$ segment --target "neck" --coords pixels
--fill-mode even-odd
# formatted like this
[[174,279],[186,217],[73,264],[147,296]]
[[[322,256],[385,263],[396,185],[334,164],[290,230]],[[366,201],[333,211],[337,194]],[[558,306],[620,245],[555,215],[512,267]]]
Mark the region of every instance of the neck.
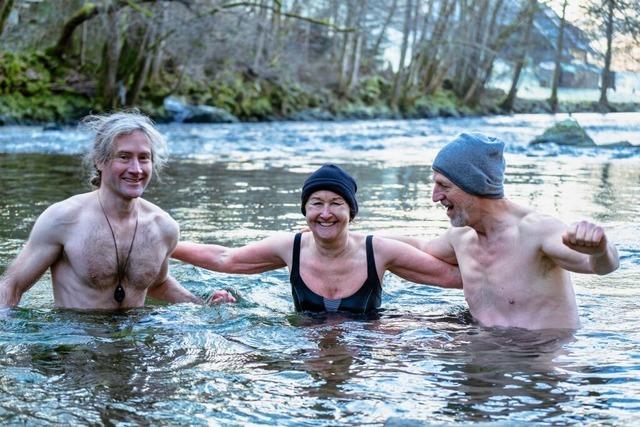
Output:
[[479,234],[483,234],[489,237],[494,233],[498,233],[510,225],[512,203],[505,199],[490,199],[482,198],[477,201],[474,211],[474,215],[475,221],[470,221],[468,225],[476,230]]
[[137,208],[138,203],[137,199],[119,197],[110,192],[105,187],[101,186],[97,191],[98,196],[105,211],[111,217],[119,219],[124,219],[132,217],[137,212]]
[[329,258],[337,258],[345,254],[349,249],[349,241],[350,243],[348,228],[336,238],[329,240],[319,238],[314,235],[314,245],[317,252],[322,256]]

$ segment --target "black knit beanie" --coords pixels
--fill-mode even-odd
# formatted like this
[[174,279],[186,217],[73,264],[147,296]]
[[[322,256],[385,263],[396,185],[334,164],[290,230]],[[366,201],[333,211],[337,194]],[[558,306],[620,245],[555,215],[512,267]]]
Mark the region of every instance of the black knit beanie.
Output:
[[309,176],[303,184],[301,198],[302,203],[301,208],[303,215],[307,215],[305,205],[312,193],[322,190],[328,190],[340,195],[346,201],[350,208],[350,218],[353,219],[358,212],[358,206],[356,198],[357,186],[356,182],[350,175],[337,165],[331,164],[325,164]]

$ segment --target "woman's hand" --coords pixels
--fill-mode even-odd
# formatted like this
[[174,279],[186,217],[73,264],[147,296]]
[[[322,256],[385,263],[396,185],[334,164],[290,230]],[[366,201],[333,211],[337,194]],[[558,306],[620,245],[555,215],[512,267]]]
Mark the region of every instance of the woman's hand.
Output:
[[206,304],[209,305],[219,304],[226,303],[236,303],[236,298],[226,290],[218,290],[211,294],[206,300]]

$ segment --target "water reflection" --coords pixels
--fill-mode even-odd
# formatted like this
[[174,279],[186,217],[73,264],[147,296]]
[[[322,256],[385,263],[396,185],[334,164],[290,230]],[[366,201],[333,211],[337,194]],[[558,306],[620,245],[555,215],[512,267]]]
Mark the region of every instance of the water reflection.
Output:
[[[443,210],[431,201],[431,160],[438,148],[463,127],[497,134],[508,141],[506,194],[512,199],[569,222],[588,216],[604,223],[622,253],[622,269],[605,278],[575,275],[576,293],[585,329],[565,335],[481,328],[469,321],[461,293],[409,284],[390,275],[384,282],[383,311],[378,319],[312,319],[293,312],[286,269],[255,276],[220,275],[172,261],[171,272],[191,291],[203,295],[212,289],[231,288],[241,297],[238,305],[225,307],[165,306],[150,301],[147,308],[118,315],[52,310],[51,286],[47,275],[26,294],[20,308],[0,316],[0,421],[11,424],[333,425],[337,424],[464,423],[480,421],[514,423],[626,423],[640,410],[640,384],[637,380],[640,335],[636,329],[640,252],[639,204],[640,172],[634,155],[591,152],[535,152],[525,146],[527,139],[541,132],[552,118],[503,118],[370,123],[242,125],[238,127],[168,126],[173,155],[161,182],[153,181],[146,197],[170,213],[180,224],[184,239],[241,245],[281,230],[298,230],[304,222],[299,209],[299,190],[306,175],[326,160],[338,162],[358,179],[361,211],[353,229],[370,232],[392,230],[416,236],[437,236],[450,226]],[[88,189],[76,153],[81,137],[74,132],[32,137],[8,128],[0,136],[0,273],[24,243],[36,217],[50,204]],[[7,137],[17,141],[15,153],[56,143],[66,153],[65,137],[78,146],[71,154],[6,154]],[[594,130],[604,139],[617,137],[617,129],[606,123],[606,118],[594,118]]]
[[443,414],[454,417],[461,413],[465,414],[468,421],[508,420],[512,417],[518,418],[518,412],[530,413],[535,411],[538,421],[563,415],[563,406],[574,397],[561,385],[570,377],[562,371],[562,364],[558,359],[568,354],[566,346],[576,341],[572,331],[530,331],[513,329],[478,328],[456,336],[451,346],[457,349],[453,353],[460,356],[444,366],[455,380],[451,386],[444,386],[451,389],[452,396],[446,406],[439,411]]

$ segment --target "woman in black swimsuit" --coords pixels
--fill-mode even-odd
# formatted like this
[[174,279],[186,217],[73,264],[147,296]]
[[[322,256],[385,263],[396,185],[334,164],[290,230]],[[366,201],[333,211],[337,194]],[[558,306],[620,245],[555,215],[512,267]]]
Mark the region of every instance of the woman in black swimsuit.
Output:
[[306,218],[310,233],[282,233],[239,248],[228,248],[217,245],[180,242],[172,256],[183,261],[218,272],[250,274],[263,272],[287,266],[290,271],[290,279],[294,304],[297,311],[345,311],[355,313],[365,313],[380,307],[381,301],[381,280],[386,270],[417,283],[427,283],[443,287],[463,288],[458,268],[399,241],[349,232],[349,225],[358,212],[356,196],[357,185],[354,179],[341,168],[332,164],[326,164],[308,177],[303,186],[301,209]]

